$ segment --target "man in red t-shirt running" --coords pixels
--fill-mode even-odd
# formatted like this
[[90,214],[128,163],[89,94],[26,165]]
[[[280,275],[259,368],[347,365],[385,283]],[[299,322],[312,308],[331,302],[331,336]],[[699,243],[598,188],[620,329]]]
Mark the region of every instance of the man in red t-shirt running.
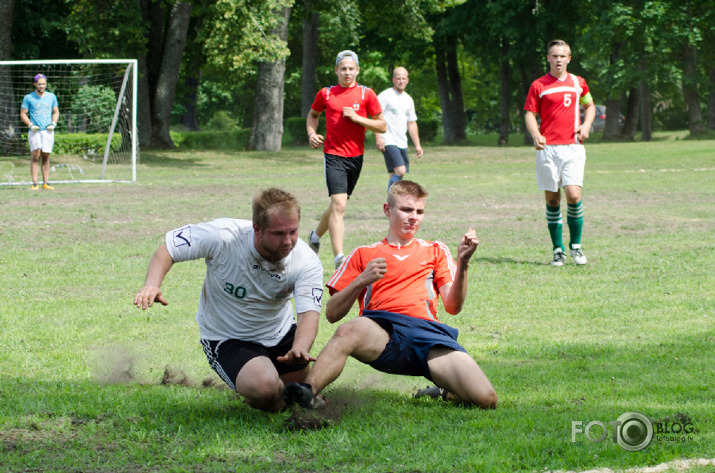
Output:
[[427,192],[416,182],[404,180],[391,185],[383,209],[390,222],[387,237],[380,242],[356,248],[327,282],[331,297],[326,306],[326,318],[334,324],[349,313],[356,300],[360,303],[360,316],[340,326],[321,352],[304,383],[287,383],[282,397],[288,405],[296,403],[307,408],[315,406],[314,397],[340,375],[349,356],[386,373],[426,377],[437,385],[420,391],[414,397],[429,396],[484,408],[496,408],[497,396],[490,382],[476,362],[457,341],[458,330],[438,321],[436,307],[441,296],[445,311],[454,315],[461,311],[467,295],[467,273],[470,259],[476,250],[479,242],[473,229],[469,229],[459,243],[456,263],[446,245],[438,241],[426,241],[415,237],[423,219]]
[[[330,202],[329,206],[323,214],[317,228],[310,234],[309,245],[317,254],[320,244],[320,238],[329,230],[336,269],[343,262],[344,216],[348,198],[352,193],[360,175],[363,162],[365,130],[369,130],[375,133],[383,133],[387,130],[381,107],[376,95],[372,89],[358,84],[356,80],[360,70],[358,57],[354,52],[346,50],[339,53],[336,59],[335,72],[338,78],[338,85],[323,88],[317,94],[307,117],[307,130],[310,146],[314,149],[324,145],[324,168]],[[320,115],[324,110],[326,114],[326,137],[317,133]]]
[[[550,264],[556,266],[562,266],[566,260],[562,237],[561,194],[560,189],[564,188],[568,209],[567,219],[570,235],[570,254],[576,264],[581,265],[586,264],[587,260],[581,248],[581,239],[583,224],[583,207],[581,198],[586,157],[582,141],[588,138],[591,125],[595,117],[595,107],[588,86],[583,78],[567,72],[567,66],[571,59],[570,45],[561,40],[552,40],[548,46],[547,60],[550,65],[550,72],[532,83],[524,106],[526,127],[533,138],[537,154],[537,182],[539,189],[545,192],[547,222],[553,245],[553,259]],[[580,123],[580,105],[584,107],[584,123]],[[542,119],[539,126],[537,115]]]

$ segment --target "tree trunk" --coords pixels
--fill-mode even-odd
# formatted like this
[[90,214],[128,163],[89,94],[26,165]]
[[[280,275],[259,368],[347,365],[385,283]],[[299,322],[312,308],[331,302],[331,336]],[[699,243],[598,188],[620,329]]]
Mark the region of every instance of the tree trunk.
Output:
[[[0,151],[5,152],[21,141],[21,134],[19,115],[20,111],[14,95],[13,82],[9,67],[0,69]],[[0,0],[0,60],[10,60],[12,52],[12,36],[13,24],[14,0]]]
[[621,127],[619,122],[622,97],[612,99],[608,99],[605,101],[606,109],[606,118],[603,139],[606,141],[617,141],[620,137],[621,131]]
[[186,112],[182,115],[181,122],[185,127],[187,131],[200,131],[200,127],[197,118],[197,103],[198,89],[200,81],[198,76],[200,76],[200,73],[197,69],[194,75],[186,78],[184,83],[186,90],[184,94],[184,105]]
[[622,135],[622,139],[626,141],[634,141],[638,123],[640,105],[639,88],[635,87],[630,89],[627,102],[627,110]]
[[[255,96],[253,121],[248,144],[249,149],[261,151],[280,151],[283,132],[283,116],[285,60],[274,62],[259,62]],[[282,20],[272,32],[278,36],[282,41],[286,41],[291,8],[287,7],[282,10]]]
[[652,129],[651,110],[649,89],[646,82],[643,80],[639,80],[640,98],[640,106],[641,128],[642,134],[641,141],[652,141]]
[[510,86],[510,80],[511,72],[509,60],[507,59],[509,50],[509,42],[502,38],[502,43],[500,84],[500,116],[499,129],[498,146],[503,146],[508,145],[510,126],[510,97],[511,93]]
[[453,106],[452,109],[454,115],[453,126],[454,124],[455,140],[457,144],[466,141],[466,117],[461,86],[461,78],[459,72],[459,68],[456,37],[450,37],[446,56],[448,73],[450,94]]
[[192,6],[187,2],[180,1],[174,4],[169,15],[169,21],[167,26],[160,70],[157,80],[154,104],[152,111],[152,129],[151,146],[157,148],[176,148],[170,136],[170,129],[171,113],[178,80],[179,71],[185,46]]
[[438,44],[435,49],[436,71],[438,83],[438,93],[440,101],[442,113],[442,123],[444,132],[443,141],[445,145],[451,145],[455,143],[455,135],[453,121],[452,103],[450,99],[446,63],[446,59],[443,44]]
[[697,87],[697,52],[695,46],[689,45],[684,48],[684,57],[683,94],[685,105],[687,109],[689,122],[689,129],[691,134],[696,135],[702,134],[705,130],[702,119],[702,112],[700,106],[700,99]]
[[709,75],[710,75],[710,80],[709,95],[707,113],[708,128],[711,130],[715,130],[715,67],[711,67]]
[[313,11],[312,1],[305,0],[304,5],[304,14],[302,27],[303,37],[302,73],[301,96],[301,116],[305,118],[310,110],[316,93],[316,78],[318,49],[319,29],[319,14]]
[[138,62],[138,69],[139,73],[138,80],[138,105],[137,116],[138,138],[139,144],[141,149],[145,149],[151,147],[151,139],[152,135],[151,131],[152,115],[151,111],[153,101],[151,91],[146,57],[140,56]]

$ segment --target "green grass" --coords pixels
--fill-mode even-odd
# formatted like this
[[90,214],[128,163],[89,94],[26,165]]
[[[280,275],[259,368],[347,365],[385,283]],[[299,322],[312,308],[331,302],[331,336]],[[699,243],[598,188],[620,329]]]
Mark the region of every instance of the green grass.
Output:
[[[279,153],[211,152],[143,153],[136,185],[58,185],[55,192],[31,192],[28,187],[0,187],[0,470],[10,472],[429,472],[583,470],[608,467],[617,470],[683,459],[715,457],[713,376],[715,372],[715,243],[715,159],[715,142],[664,138],[652,143],[590,144],[584,192],[586,267],[551,268],[543,199],[535,186],[533,149],[526,147],[427,147],[424,158],[413,163],[410,176],[430,191],[421,237],[442,240],[454,250],[462,232],[473,225],[481,242],[470,269],[470,291],[466,307],[457,317],[441,312],[441,320],[460,329],[460,339],[495,385],[501,403],[496,411],[456,408],[443,403],[411,399],[410,393],[428,383],[423,379],[383,375],[351,359],[337,383],[328,388],[330,427],[318,430],[286,430],[287,413],[268,414],[252,410],[218,384],[203,355],[194,316],[205,269],[201,261],[175,265],[162,287],[171,305],[142,312],[131,305],[134,294],[142,284],[149,258],[169,228],[225,216],[250,217],[250,199],[258,189],[275,184],[297,193],[303,205],[302,234],[305,238],[327,203],[320,152],[290,147]],[[582,435],[571,443],[571,422],[613,421],[626,411],[641,411],[655,421],[690,419],[696,431],[685,441],[654,440],[644,451],[628,453],[610,440],[592,444]],[[387,223],[380,209],[388,182],[381,156],[370,147],[361,179],[348,207],[346,248],[383,238]],[[323,320],[313,351],[316,355],[336,328]],[[333,264],[327,238],[321,253],[327,279]],[[29,168],[15,160],[15,175],[29,174]],[[167,369],[175,374],[172,381],[160,383]],[[710,465],[688,471],[713,471]]]

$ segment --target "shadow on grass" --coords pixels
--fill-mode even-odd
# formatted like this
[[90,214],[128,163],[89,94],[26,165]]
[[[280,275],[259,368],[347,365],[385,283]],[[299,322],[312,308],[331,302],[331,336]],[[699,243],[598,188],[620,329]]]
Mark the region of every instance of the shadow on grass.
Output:
[[472,258],[471,262],[480,262],[489,264],[518,265],[524,265],[543,266],[547,264],[547,263],[539,261],[516,260],[516,259],[505,257],[475,257],[477,258]]

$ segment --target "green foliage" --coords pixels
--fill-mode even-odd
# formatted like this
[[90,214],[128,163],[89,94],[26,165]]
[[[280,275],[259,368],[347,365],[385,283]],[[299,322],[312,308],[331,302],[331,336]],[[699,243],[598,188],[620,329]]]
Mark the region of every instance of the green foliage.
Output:
[[[289,134],[292,145],[307,145],[308,143],[306,128],[306,118],[298,117],[291,117],[286,119],[285,124],[285,130]],[[318,127],[317,133],[325,135],[325,123],[324,114],[321,114]]]
[[440,121],[436,119],[430,118],[425,118],[423,119],[419,119],[418,124],[420,138],[420,142],[427,143],[433,142],[437,135],[440,125]]
[[80,87],[72,102],[72,122],[74,127],[86,126],[88,130],[109,130],[116,106],[117,99],[113,90],[109,87],[101,85],[96,85],[92,86],[86,85]]
[[243,150],[247,147],[250,130],[246,129],[235,129],[230,131],[213,131],[191,132],[183,132],[171,131],[171,136],[172,140],[178,149],[185,150],[226,150],[230,151]]
[[230,113],[224,110],[220,110],[215,112],[213,116],[207,124],[208,129],[215,131],[230,131],[234,130],[238,127],[238,123],[236,119],[232,117]]
[[[108,133],[64,133],[56,132],[53,150],[54,155],[64,154],[88,156],[92,156],[103,155],[108,139]],[[111,147],[113,151],[120,150],[122,143],[122,137],[120,133],[114,133],[112,136]],[[23,134],[23,141],[28,138]]]

